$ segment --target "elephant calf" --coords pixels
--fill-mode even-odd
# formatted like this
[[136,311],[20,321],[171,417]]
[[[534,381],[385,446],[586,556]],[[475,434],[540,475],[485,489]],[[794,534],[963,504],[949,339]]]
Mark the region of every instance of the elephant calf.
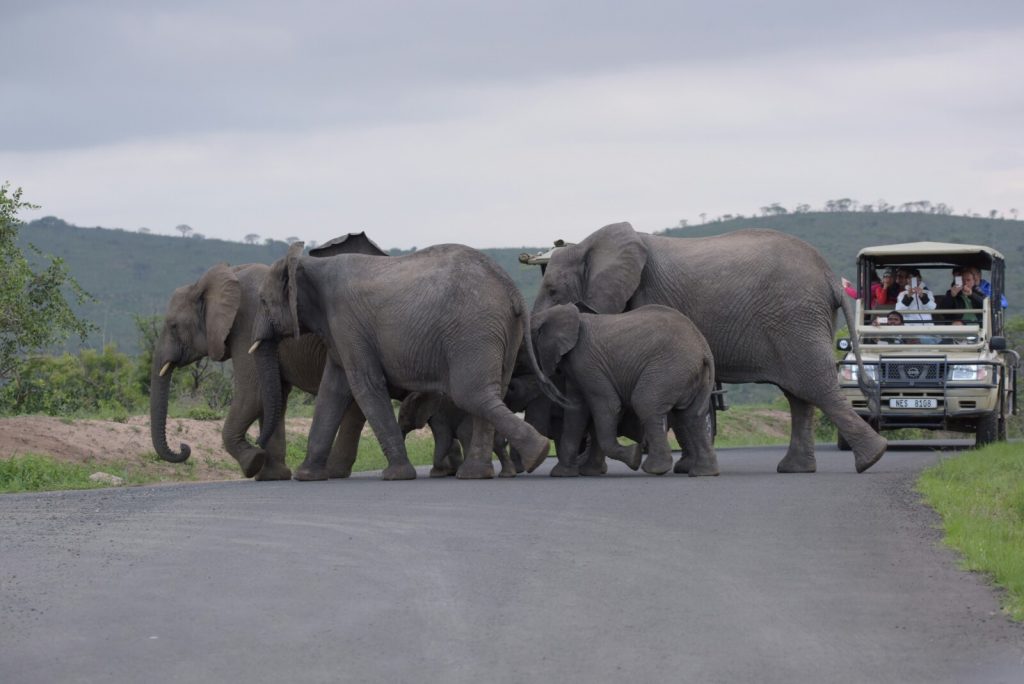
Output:
[[661,475],[672,469],[672,457],[665,428],[666,416],[687,456],[679,469],[692,475],[718,475],[718,466],[706,420],[714,384],[714,361],[707,342],[690,319],[673,309],[654,304],[623,313],[606,315],[583,313],[573,305],[556,305],[533,316],[532,331],[542,370],[550,376],[558,369],[566,376],[566,395],[576,407],[566,408],[559,452],[575,455],[591,417],[598,444],[605,455],[622,461],[635,470],[640,466],[640,446],[633,449],[620,445],[615,437],[625,408],[631,408],[641,424],[648,451],[643,471]]
[[[398,416],[398,422],[404,438],[410,432],[429,424],[435,444],[434,460],[430,477],[443,477],[455,474],[463,461],[463,453],[470,448],[473,424],[472,416],[455,405],[450,399],[439,394],[412,392],[403,399]],[[499,477],[513,477],[524,470],[520,460],[510,457],[507,445],[507,439],[495,432],[493,442],[493,451],[502,467]]]

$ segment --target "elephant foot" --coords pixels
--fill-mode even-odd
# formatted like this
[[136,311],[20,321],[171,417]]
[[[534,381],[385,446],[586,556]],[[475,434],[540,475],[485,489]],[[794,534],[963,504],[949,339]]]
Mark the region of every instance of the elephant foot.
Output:
[[717,461],[717,458],[696,461],[690,464],[687,474],[691,477],[718,476],[720,473]]
[[409,480],[416,479],[417,474],[414,466],[408,463],[390,465],[382,471],[381,480],[391,481],[398,480]]
[[523,464],[526,472],[533,472],[548,456],[550,448],[550,440],[539,433],[536,433],[536,438],[531,440],[528,448],[520,452],[523,456]]
[[661,457],[655,456],[649,454],[647,458],[642,465],[643,471],[649,474],[656,475],[663,475],[673,468],[673,462],[670,454]]
[[491,462],[483,462],[473,459],[466,459],[459,468],[455,476],[459,479],[492,479],[494,476],[494,470]]
[[634,472],[640,468],[642,459],[642,445],[638,443],[632,447],[624,447],[620,445],[613,451],[606,455],[622,462]]
[[575,477],[580,475],[580,468],[573,466],[568,466],[558,463],[551,469],[550,474],[551,477]]
[[264,467],[266,463],[266,452],[260,449],[251,449],[246,451],[237,458],[240,467],[245,478],[250,478],[256,476]]
[[287,480],[292,478],[292,471],[283,463],[278,462],[274,463],[267,462],[255,477],[255,481],[264,481]]
[[855,465],[857,473],[862,473],[875,464],[884,454],[887,448],[887,440],[879,435],[875,434],[876,439],[870,450],[859,450],[855,451]]
[[352,468],[352,464],[336,465],[328,464],[327,470],[329,479],[343,479],[351,476]]
[[446,467],[441,467],[434,465],[429,472],[429,478],[443,478],[448,477],[454,474]]
[[677,474],[687,474],[693,465],[694,459],[684,453],[676,462],[672,471]]
[[517,470],[515,466],[510,463],[503,463],[498,477],[503,478],[514,478],[517,474]]
[[325,467],[321,466],[315,466],[304,463],[293,473],[293,479],[300,481],[320,481],[328,479],[327,471]]
[[816,472],[816,460],[813,452],[809,453],[801,453],[789,451],[786,455],[779,463],[777,469],[777,473],[812,473]]
[[592,477],[606,474],[608,469],[606,462],[603,459],[597,462],[590,460],[583,463],[579,466],[579,474],[582,476]]

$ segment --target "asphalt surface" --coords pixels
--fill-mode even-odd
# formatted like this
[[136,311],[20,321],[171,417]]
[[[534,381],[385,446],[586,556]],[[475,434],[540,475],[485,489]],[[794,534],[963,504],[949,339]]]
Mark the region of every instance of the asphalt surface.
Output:
[[608,682],[1024,682],[1024,628],[1000,614],[996,593],[981,577],[958,570],[954,554],[938,545],[937,517],[919,503],[912,484],[919,470],[943,456],[933,451],[894,448],[866,474],[855,475],[852,455],[820,446],[817,475],[777,475],[782,448],[722,449],[720,478],[654,477],[617,469],[602,478],[553,479],[542,470],[510,480],[381,482],[372,473],[324,483],[223,483],[0,496],[0,682]]

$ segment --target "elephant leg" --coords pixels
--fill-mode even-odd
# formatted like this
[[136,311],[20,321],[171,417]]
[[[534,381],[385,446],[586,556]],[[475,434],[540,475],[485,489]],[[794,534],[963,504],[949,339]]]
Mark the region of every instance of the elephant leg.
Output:
[[787,390],[782,389],[790,405],[791,413],[791,437],[789,447],[786,454],[777,467],[778,473],[812,473],[816,471],[816,460],[814,452],[813,426],[814,416],[814,408],[812,404],[804,400]]
[[244,477],[253,477],[259,473],[266,462],[266,452],[248,441],[246,434],[251,425],[260,418],[261,411],[257,393],[253,390],[240,387],[236,384],[231,404],[222,429],[222,439],[225,450],[238,462]]
[[452,452],[458,449],[461,462],[461,450],[456,441],[451,428],[447,421],[438,418],[427,421],[434,439],[433,467],[428,475],[433,478],[454,475],[460,463],[452,463]]
[[687,474],[694,463],[694,455],[686,448],[685,429],[684,425],[681,421],[681,415],[678,409],[674,409],[670,413],[668,418],[673,432],[681,450],[681,455],[674,465],[673,472],[677,474]]
[[389,463],[382,473],[382,480],[404,480],[416,478],[416,470],[409,461],[402,434],[393,410],[385,379],[382,372],[373,372],[363,369],[351,372],[348,378],[353,394],[375,434]]
[[853,410],[848,401],[844,398],[837,387],[832,391],[813,395],[815,404],[829,417],[836,426],[838,431],[850,445],[854,454],[856,472],[862,473],[876,463],[885,453],[888,443],[886,439],[879,434]]
[[350,476],[357,456],[363,426],[365,425],[366,419],[358,405],[351,401],[344,413],[328,459],[327,470],[329,478],[346,478]]
[[[292,474],[286,463],[287,447],[285,421],[283,419],[279,426],[271,436],[265,449],[266,453],[266,461],[254,478],[258,481],[266,481],[290,479]],[[287,415],[287,407],[291,386],[286,383],[282,383],[282,415]]]
[[585,476],[597,476],[606,474],[608,469],[606,456],[602,450],[591,425],[589,432],[590,438],[588,442],[580,445],[579,466],[579,474]]
[[470,437],[468,453],[465,454],[465,459],[455,475],[460,479],[490,479],[494,477],[494,471],[491,458],[494,436],[494,427],[486,420],[477,416],[472,416],[470,421],[472,426],[472,433]]
[[327,462],[345,412],[352,402],[352,393],[344,369],[328,360],[324,370],[314,406],[314,415],[309,434],[306,458],[294,474],[294,479],[303,481],[316,480],[324,480],[328,478]]
[[642,448],[639,443],[632,447],[627,447],[620,444],[617,439],[617,430],[622,408],[621,402],[610,387],[607,391],[594,395],[603,397],[600,402],[595,402],[591,407],[594,423],[593,427],[597,442],[606,456],[622,462],[634,471],[640,468],[642,455]]
[[558,440],[557,456],[558,462],[549,473],[551,477],[574,477],[579,475],[579,462],[581,447],[590,419],[590,412],[584,399],[573,383],[567,383],[565,392],[567,398],[575,407],[565,408],[563,417],[561,433]]
[[[684,452],[684,456],[676,464],[674,472],[679,473],[684,472],[692,476],[716,476],[720,473],[716,454],[708,427],[707,413],[710,409],[709,401],[702,400],[692,403],[687,409],[674,409],[669,415],[673,431]],[[680,470],[680,464],[684,464],[685,470]]]
[[[549,439],[511,412],[502,400],[503,393],[499,382],[482,383],[477,370],[481,365],[468,362],[452,373],[451,381],[451,398],[457,407],[483,421],[489,426],[481,431],[493,428],[506,437],[522,456],[524,467],[531,472],[547,457],[550,446]],[[460,474],[471,460],[485,461],[488,468],[493,469],[489,462],[493,443],[489,437],[481,446],[484,452],[475,455],[473,446],[460,469]],[[477,439],[478,425],[474,423],[474,444]],[[482,463],[478,462],[473,468],[481,470]],[[486,453],[486,460],[480,457]]]
[[497,457],[502,467],[498,477],[507,478],[514,477],[523,470],[520,464],[518,467],[512,459],[507,447],[507,440],[499,435],[495,434],[493,444],[493,452]]
[[654,413],[639,416],[643,425],[643,436],[647,446],[647,457],[642,464],[642,468],[647,474],[663,475],[673,468],[672,456],[665,427],[665,415]]

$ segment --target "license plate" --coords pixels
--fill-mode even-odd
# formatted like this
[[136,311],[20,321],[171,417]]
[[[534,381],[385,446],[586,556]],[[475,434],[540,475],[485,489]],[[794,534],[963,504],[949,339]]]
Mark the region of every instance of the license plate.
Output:
[[928,398],[893,398],[889,400],[889,408],[904,409],[932,409],[937,408],[937,400]]

